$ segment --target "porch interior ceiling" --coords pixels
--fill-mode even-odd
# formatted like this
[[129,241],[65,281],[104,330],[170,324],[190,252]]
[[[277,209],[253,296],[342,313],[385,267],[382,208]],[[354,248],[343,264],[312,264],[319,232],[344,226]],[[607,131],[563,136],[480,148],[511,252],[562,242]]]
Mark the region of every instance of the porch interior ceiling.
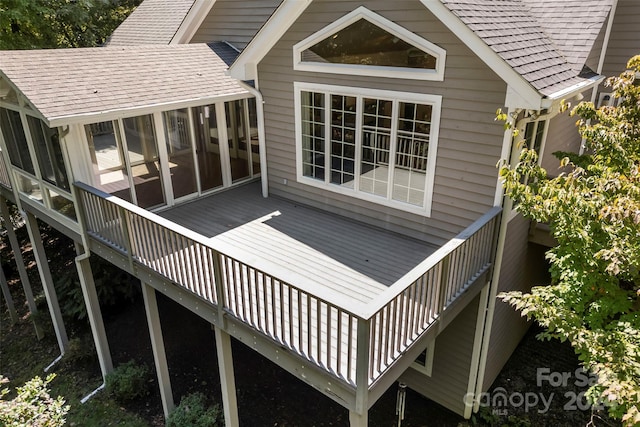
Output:
[[0,75],[11,83],[43,117],[51,127],[81,122],[86,123],[104,120],[100,116],[107,114],[133,115],[137,112],[165,109],[205,103],[220,98],[246,97],[249,93],[240,83],[225,74],[227,65],[212,48],[205,44],[168,45],[15,51],[2,51],[0,55]]

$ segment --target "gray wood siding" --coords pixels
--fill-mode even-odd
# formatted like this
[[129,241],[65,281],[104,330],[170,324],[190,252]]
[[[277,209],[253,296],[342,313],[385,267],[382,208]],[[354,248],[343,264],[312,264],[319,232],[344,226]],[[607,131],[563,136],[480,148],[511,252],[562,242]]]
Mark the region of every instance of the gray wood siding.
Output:
[[[361,5],[362,2],[315,0],[258,66],[259,87],[264,95],[269,184],[271,193],[325,209],[436,244],[440,244],[452,237],[490,208],[493,202],[497,177],[496,163],[499,159],[503,134],[502,127],[494,122],[495,110],[504,103],[506,85],[458,39],[417,1],[388,2],[379,0],[365,3],[368,8],[445,49],[447,53],[444,82],[434,82],[301,72],[293,71],[293,45]],[[293,81],[442,95],[441,122],[434,185],[432,212],[429,218],[305,185],[296,183],[294,105]]]
[[602,28],[596,39],[592,48],[589,55],[586,60],[585,65],[595,72],[597,69],[602,49],[607,26],[605,22]]
[[240,49],[244,48],[268,19],[282,0],[257,0],[249,1],[227,0],[216,0],[211,10],[192,39],[191,43],[226,41]]
[[[552,154],[557,151],[573,152],[578,153],[580,149],[581,139],[575,122],[579,119],[577,116],[571,117],[569,111],[557,115],[550,120],[542,158],[541,165],[552,176],[556,176],[560,174],[559,165],[559,160]],[[589,100],[592,92],[588,91],[583,94],[585,100]]]
[[[519,215],[510,221],[508,228],[498,287],[498,292],[513,290],[529,291],[532,285],[544,283],[546,279],[547,269],[543,256],[545,248],[528,243],[529,221]],[[495,308],[483,387],[483,392],[489,388],[517,346],[529,327],[529,323],[514,308],[498,299]]]
[[410,368],[401,376],[400,381],[404,382],[412,389],[452,411],[462,416],[464,412],[464,397],[467,391],[471,365],[471,358],[475,333],[479,300],[478,295],[435,340],[435,350],[431,377],[427,376],[420,372]]
[[608,47],[605,59],[605,65],[602,73],[607,76],[613,76],[618,75],[626,69],[626,64],[629,58],[640,53],[640,2],[636,0],[619,0]]

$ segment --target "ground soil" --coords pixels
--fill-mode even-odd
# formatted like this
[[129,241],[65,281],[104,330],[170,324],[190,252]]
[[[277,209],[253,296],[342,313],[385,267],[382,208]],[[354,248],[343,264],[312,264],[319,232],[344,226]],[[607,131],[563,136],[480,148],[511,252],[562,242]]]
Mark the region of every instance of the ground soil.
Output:
[[[405,419],[401,426],[456,426],[463,425],[578,426],[594,421],[596,425],[615,425],[610,421],[594,415],[580,403],[573,411],[571,399],[573,395],[579,398],[586,387],[581,387],[574,373],[579,363],[568,345],[555,342],[542,342],[535,339],[537,330],[532,328],[505,367],[486,397],[498,404],[484,409],[468,421],[411,391],[407,392]],[[240,422],[241,426],[348,426],[348,412],[338,404],[310,387],[237,341],[232,341]],[[214,402],[221,402],[221,396],[214,336],[209,323],[159,294],[158,301],[174,398],[177,403],[183,395],[196,391],[202,392]],[[114,366],[132,359],[153,368],[153,359],[142,298],[139,294],[131,301],[102,309]],[[54,280],[73,267],[73,247],[68,239],[43,226],[44,235]],[[163,426],[163,418],[158,387],[155,379],[150,379],[150,395],[125,406],[125,410],[138,414],[151,426]],[[8,346],[17,346],[34,335],[30,322],[25,320],[9,328],[6,306],[2,303],[2,330],[0,356],[6,355]],[[397,426],[395,410],[397,387],[393,386],[369,411],[370,426]],[[23,295],[12,255],[4,237],[0,242],[0,251],[2,263],[9,280],[12,293],[21,313],[26,318]],[[87,390],[90,384],[100,382],[97,361],[93,359],[89,362],[66,367],[67,371],[80,371],[78,388]],[[548,373],[567,372],[573,376],[562,387],[553,385],[546,381],[540,387],[536,383],[538,368],[548,368]],[[47,316],[42,320],[48,327],[48,337],[35,347],[40,348],[44,359],[53,360],[58,350]],[[28,243],[23,249],[35,292],[42,293]],[[91,343],[88,327],[80,322],[69,327],[71,336]],[[8,376],[21,361],[0,359],[0,373]],[[520,404],[518,394],[532,402],[534,393],[538,398],[537,406]],[[540,398],[553,401],[546,412]],[[38,303],[46,314],[46,304],[41,296]],[[19,231],[20,238],[26,242],[26,234],[22,227]],[[496,398],[500,393],[506,396],[507,404]],[[106,421],[100,425],[114,425]]]

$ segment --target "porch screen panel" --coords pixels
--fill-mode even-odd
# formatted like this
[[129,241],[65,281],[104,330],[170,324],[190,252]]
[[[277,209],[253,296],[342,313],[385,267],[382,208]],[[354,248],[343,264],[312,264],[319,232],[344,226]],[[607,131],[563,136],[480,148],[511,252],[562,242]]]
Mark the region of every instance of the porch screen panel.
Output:
[[215,105],[198,107],[193,109],[193,117],[195,132],[197,160],[201,187],[201,191],[206,191],[223,186],[223,181],[221,164],[219,134]]
[[424,203],[426,184],[427,158],[428,154],[432,107],[428,105],[401,102],[399,106],[398,123],[398,132],[395,159],[393,182],[392,199],[421,207]]
[[330,183],[349,188],[354,188],[355,167],[356,119],[356,97],[352,96],[336,95],[331,95],[331,172]]
[[302,145],[302,172],[304,176],[313,178],[324,181],[325,175],[325,94],[302,91],[301,98],[302,129],[301,133]]
[[193,148],[189,126],[188,109],[181,109],[163,113],[164,124],[170,173],[174,197],[178,198],[197,192],[196,175]]
[[360,183],[359,187],[361,191],[384,197],[387,197],[389,178],[389,163],[391,144],[391,128],[393,108],[393,102],[389,100],[384,100],[365,98],[363,108],[363,117]]
[[45,123],[34,117],[28,115],[28,123],[38,162],[40,171],[43,179],[48,182],[56,186],[69,192],[70,189],[57,129],[52,129],[45,125]]
[[231,170],[232,181],[235,182],[247,178],[251,176],[249,145],[247,118],[245,114],[245,100],[238,100],[225,103],[225,110],[227,126],[227,132]]
[[124,158],[122,144],[119,127],[117,122],[106,121],[85,126],[86,134],[93,166],[95,185],[102,190],[132,203],[129,178]]
[[35,171],[29,150],[27,141],[19,112],[12,110],[0,108],[0,125],[7,147],[10,160],[13,165],[35,176]]
[[158,151],[152,115],[145,115],[136,117],[123,119],[123,124],[135,194],[138,206],[148,208],[163,205],[165,201],[161,178]]

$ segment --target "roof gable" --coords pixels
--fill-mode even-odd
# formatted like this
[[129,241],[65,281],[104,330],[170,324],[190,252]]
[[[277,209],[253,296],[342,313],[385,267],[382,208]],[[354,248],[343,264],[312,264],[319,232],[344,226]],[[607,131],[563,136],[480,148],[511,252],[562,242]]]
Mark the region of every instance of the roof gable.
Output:
[[[564,53],[546,32],[535,14],[528,5],[539,0],[419,0],[423,5],[433,13],[509,85],[508,99],[516,100],[526,108],[547,108],[542,106],[542,97],[556,98],[585,88],[595,83],[599,77],[594,73],[581,74],[582,68],[567,60]],[[239,79],[248,80],[256,78],[256,66],[313,0],[284,0],[272,17],[230,68],[231,75]],[[599,27],[593,30],[595,36],[585,36],[582,41],[583,48],[575,55],[574,61],[579,61],[590,50],[597,35],[606,20],[611,0],[586,0],[593,7],[605,8],[605,12],[599,13],[592,24]],[[570,9],[562,8],[562,16],[569,15]],[[560,26],[563,20],[559,19],[555,25]],[[568,52],[570,43],[564,45]]]

